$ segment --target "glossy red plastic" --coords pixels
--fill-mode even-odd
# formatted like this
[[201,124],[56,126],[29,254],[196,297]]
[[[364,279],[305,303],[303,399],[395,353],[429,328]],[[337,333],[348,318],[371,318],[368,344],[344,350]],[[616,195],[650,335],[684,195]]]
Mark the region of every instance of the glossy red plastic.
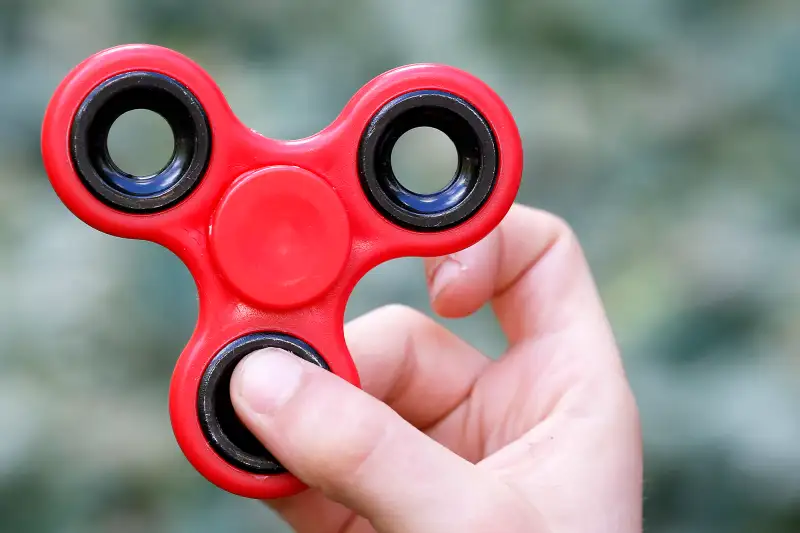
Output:
[[[473,244],[493,229],[510,209],[519,186],[522,169],[522,147],[517,127],[507,107],[485,83],[458,69],[437,65],[408,65],[378,76],[359,90],[336,119],[321,132],[302,140],[282,141],[266,138],[239,122],[216,83],[198,65],[179,53],[152,45],[128,45],[99,52],[76,67],[57,88],[44,117],[42,146],[45,169],[58,196],[75,215],[96,229],[115,236],[157,242],[175,253],[188,267],[196,283],[199,296],[199,316],[195,331],[177,362],[171,383],[169,406],[175,437],[186,457],[201,474],[221,488],[242,496],[261,499],[284,497],[304,490],[304,484],[290,474],[258,475],[238,469],[221,458],[207,442],[198,419],[197,400],[199,382],[208,363],[221,348],[245,334],[264,331],[288,333],[307,342],[320,353],[334,373],[358,387],[359,378],[343,337],[343,317],[348,298],[356,282],[375,265],[400,256],[436,256],[451,253]],[[116,210],[91,195],[75,171],[70,154],[70,128],[79,105],[99,83],[124,72],[143,70],[164,74],[187,86],[203,107],[211,127],[212,149],[209,163],[199,185],[180,203],[163,211],[149,214],[132,214]],[[495,137],[500,159],[494,189],[477,213],[456,227],[437,232],[415,232],[388,221],[371,205],[360,183],[357,156],[362,133],[373,115],[386,103],[403,94],[422,89],[447,91],[465,99],[485,117]]]

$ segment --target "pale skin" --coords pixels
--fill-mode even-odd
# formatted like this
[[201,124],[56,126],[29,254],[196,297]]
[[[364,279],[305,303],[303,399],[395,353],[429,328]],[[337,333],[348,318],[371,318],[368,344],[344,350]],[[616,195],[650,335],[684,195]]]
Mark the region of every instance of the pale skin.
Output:
[[492,360],[420,312],[399,306],[381,308],[347,324],[346,339],[362,380],[363,391],[328,372],[276,349],[252,353],[236,367],[230,389],[237,415],[292,473],[312,487],[299,495],[269,503],[298,533],[486,533],[640,533],[642,529],[642,451],[638,412],[596,287],[577,239],[564,221],[550,214],[516,204],[499,227],[475,246],[447,257],[425,261],[432,308],[443,317],[464,317],[490,301],[510,346],[499,360]]

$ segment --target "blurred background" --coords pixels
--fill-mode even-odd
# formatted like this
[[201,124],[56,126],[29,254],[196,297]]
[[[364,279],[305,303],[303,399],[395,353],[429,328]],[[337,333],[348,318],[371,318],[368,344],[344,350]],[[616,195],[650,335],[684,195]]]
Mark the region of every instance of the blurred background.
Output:
[[[518,201],[557,212],[574,226],[584,245],[621,344],[643,417],[646,450],[646,530],[655,533],[797,533],[800,529],[800,81],[800,4],[795,0],[469,0],[341,1],[303,0],[216,2],[209,0],[0,0],[0,528],[1,532],[284,532],[288,529],[258,503],[234,497],[210,485],[189,466],[175,444],[168,419],[167,394],[172,366],[192,331],[197,310],[193,279],[174,256],[153,244],[120,240],[96,232],[75,219],[52,193],[41,165],[39,131],[44,109],[56,85],[76,63],[105,47],[130,42],[164,44],[194,58],[214,77],[243,121],[266,135],[281,138],[305,137],[328,124],[360,86],[385,70],[411,62],[443,62],[465,69],[487,81],[511,107],[525,142],[526,170]],[[365,277],[348,304],[350,318],[389,302],[403,302],[430,313],[419,259],[404,259],[384,265]],[[127,171],[142,173],[159,168],[172,150],[169,128],[145,111],[122,117],[110,135],[111,153]],[[454,150],[442,136],[418,131],[403,141],[395,156],[403,177],[424,190],[454,166]],[[499,355],[505,341],[486,309],[472,318],[447,324],[489,354]]]

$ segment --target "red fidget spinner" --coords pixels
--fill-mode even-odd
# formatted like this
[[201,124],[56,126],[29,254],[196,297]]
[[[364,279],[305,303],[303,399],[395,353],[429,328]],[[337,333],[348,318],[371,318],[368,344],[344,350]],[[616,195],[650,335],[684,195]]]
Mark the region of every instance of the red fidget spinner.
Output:
[[[229,398],[229,380],[236,363],[250,351],[270,346],[283,348],[359,386],[359,379],[343,338],[345,304],[355,284],[371,268],[394,257],[447,255],[475,243],[495,227],[511,207],[522,177],[522,148],[518,130],[508,108],[486,84],[461,70],[441,65],[412,65],[390,71],[369,82],[353,97],[336,120],[319,133],[301,140],[281,141],[265,138],[237,120],[217,85],[197,64],[172,50],[150,45],[129,45],[102,51],[77,66],[57,88],[45,115],[42,136],[43,162],[56,193],[74,214],[96,229],[120,237],[153,241],[173,251],[192,272],[199,294],[199,316],[195,331],[176,364],[170,388],[169,413],[177,442],[192,465],[207,479],[229,492],[252,498],[281,498],[305,489],[237,420]],[[457,148],[459,167],[449,185],[435,194],[417,194],[400,185],[391,168],[391,153],[398,138],[409,130],[426,125],[444,132]],[[115,119],[136,108],[158,112],[170,125],[174,138],[173,156],[161,171],[151,176],[132,176],[120,170],[109,155],[106,138]]]

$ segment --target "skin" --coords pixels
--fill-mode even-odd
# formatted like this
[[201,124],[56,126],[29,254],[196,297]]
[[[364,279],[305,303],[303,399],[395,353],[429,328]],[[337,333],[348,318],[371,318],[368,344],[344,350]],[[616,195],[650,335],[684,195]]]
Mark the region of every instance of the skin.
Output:
[[465,317],[490,301],[510,346],[500,360],[491,360],[425,315],[403,306],[386,306],[351,322],[346,327],[347,342],[362,379],[363,391],[296,357],[274,349],[255,352],[239,363],[232,378],[231,397],[238,416],[287,468],[312,488],[292,498],[268,502],[298,533],[442,533],[446,532],[563,533],[633,533],[642,531],[642,448],[638,413],[609,324],[581,248],[567,224],[551,214],[517,205],[494,232],[475,246],[451,256],[425,261],[432,308],[443,317]]

